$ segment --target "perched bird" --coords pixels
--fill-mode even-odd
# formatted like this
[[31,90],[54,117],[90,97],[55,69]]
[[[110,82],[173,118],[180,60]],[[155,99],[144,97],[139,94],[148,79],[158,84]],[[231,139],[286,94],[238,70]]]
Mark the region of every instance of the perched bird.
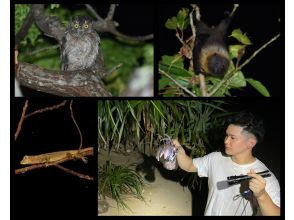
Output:
[[98,34],[93,27],[93,21],[89,18],[85,16],[77,16],[70,22],[67,29],[61,45],[61,69],[64,71],[70,71],[95,68],[96,62],[101,49],[100,48],[100,38]]

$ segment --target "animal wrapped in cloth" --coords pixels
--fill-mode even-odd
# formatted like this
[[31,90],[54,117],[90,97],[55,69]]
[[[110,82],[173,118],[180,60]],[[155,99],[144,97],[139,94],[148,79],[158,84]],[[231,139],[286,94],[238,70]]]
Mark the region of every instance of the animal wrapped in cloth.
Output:
[[174,145],[171,138],[167,135],[166,134],[164,139],[163,137],[162,140],[164,143],[163,147],[161,147],[157,150],[156,155],[156,159],[162,163],[165,168],[169,170],[173,170],[177,168],[178,166],[176,158],[177,153],[177,149]]

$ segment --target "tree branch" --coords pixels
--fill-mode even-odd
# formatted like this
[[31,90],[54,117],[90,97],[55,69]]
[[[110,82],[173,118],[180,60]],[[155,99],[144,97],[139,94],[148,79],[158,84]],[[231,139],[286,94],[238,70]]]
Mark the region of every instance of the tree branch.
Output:
[[212,88],[212,90],[208,95],[209,97],[214,95],[222,85],[228,81],[236,74],[246,65],[259,53],[264,49],[270,44],[276,40],[280,37],[280,34],[277,34],[276,36],[271,39],[263,45],[257,50],[243,63],[234,70],[233,71],[229,73],[221,80],[219,84]]
[[141,36],[130,36],[123,34],[120,32],[116,30],[116,28],[112,29],[110,29],[107,31],[117,36],[118,37],[120,37],[126,40],[137,41],[143,41],[153,39],[154,35],[152,34]]
[[45,69],[32,64],[24,63],[20,63],[19,73],[17,77],[18,81],[23,85],[30,88],[40,91],[60,96],[88,96],[95,97],[108,96],[112,95],[106,90],[105,86],[96,70],[83,70],[63,72],[54,71]]
[[15,142],[21,130],[22,125],[26,115],[26,111],[28,107],[28,100],[26,100],[24,105],[21,117],[19,121],[17,129],[15,133],[14,140]]
[[54,16],[45,16],[44,9],[44,4],[32,4],[32,7],[34,15],[35,21],[39,28],[48,36],[55,38],[60,44],[65,32],[66,28],[64,26],[61,22],[58,17]]
[[32,8],[31,8],[24,21],[20,29],[16,35],[15,38],[15,47],[18,48],[20,43],[24,38],[27,34],[30,28],[34,21],[34,17]]
[[93,177],[83,174],[77,172],[64,167],[58,164],[55,164],[54,166],[70,174],[77,176],[77,177],[89,180],[93,180]]
[[193,97],[197,97],[195,94],[190,91],[185,87],[183,86],[178,82],[174,79],[168,74],[162,70],[160,68],[159,71],[162,75],[163,74],[171,80],[178,86],[187,93]]
[[62,107],[66,105],[65,104],[69,101],[66,100],[64,101],[63,101],[59,104],[48,107],[42,108],[35,111],[31,113],[25,115],[25,119],[26,119],[37,114],[38,114],[48,111],[52,111],[54,110]]
[[[21,174],[31,170],[38,169],[51,166],[56,166],[54,165],[59,164],[67,161],[76,160],[77,158],[81,158],[87,156],[93,156],[94,154],[94,152],[93,147],[89,147],[87,148],[83,148],[80,150],[70,150],[77,152],[78,157],[72,156],[70,153],[66,156],[65,156],[61,159],[50,162],[38,163],[32,163],[32,165],[23,168],[17,169],[15,170],[15,174]],[[45,159],[51,161],[50,154],[59,153],[57,152],[52,152],[50,153],[32,156],[28,156],[31,157],[44,157]],[[39,160],[42,162],[42,159]],[[68,150],[69,152],[71,151],[69,150]],[[50,156],[45,156],[48,155]]]
[[85,4],[86,8],[90,11],[95,18],[100,21],[103,21],[103,17],[102,19],[100,16],[94,9],[90,4]]
[[111,4],[110,9],[109,7],[109,11],[105,20],[113,20],[113,18],[115,11],[117,5],[118,7],[118,4]]
[[70,105],[71,117],[78,131],[80,138],[80,142],[79,151],[82,147],[83,138],[82,140],[82,134],[76,121],[73,114],[72,106],[73,100],[71,100]]

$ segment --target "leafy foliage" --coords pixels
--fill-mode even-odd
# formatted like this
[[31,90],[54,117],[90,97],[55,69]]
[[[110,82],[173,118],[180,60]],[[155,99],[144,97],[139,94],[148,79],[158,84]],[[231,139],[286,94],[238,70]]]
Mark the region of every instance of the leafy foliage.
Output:
[[[121,101],[115,100],[113,101],[98,101],[98,117],[99,147],[107,148],[112,147],[116,149],[122,148],[123,144],[127,143],[134,142],[141,152],[152,153],[158,144],[158,138],[167,134],[174,138],[179,138],[182,143],[192,148],[196,148],[200,138],[203,143],[209,143],[208,139],[206,136],[207,131],[216,125],[220,113],[226,112],[221,106],[225,102],[216,100],[214,101],[195,101],[173,100],[159,100]],[[144,144],[139,144],[142,138],[148,146],[144,146]],[[112,141],[112,146],[108,146],[110,141]]]
[[167,20],[165,24],[166,28],[173,30],[176,30],[177,28],[182,31],[184,31],[187,27],[189,24],[188,15],[189,17],[189,9],[185,8],[182,8],[178,13],[176,17],[175,16]]
[[143,193],[143,182],[142,177],[133,170],[123,166],[119,166],[113,165],[110,161],[108,163],[98,169],[98,192],[103,196],[108,196],[116,200],[117,204],[122,207],[130,209],[124,201],[124,196],[128,195],[133,196],[139,199],[144,200],[142,195]]
[[249,78],[247,78],[246,81],[262,94],[262,95],[266,97],[270,97],[270,95],[265,86],[260,82],[256,80]]
[[[15,34],[19,31],[26,17],[30,10],[30,5],[26,4],[16,4],[15,7]],[[38,38],[41,34],[40,30],[39,30],[35,24],[33,24],[30,29],[27,35],[21,43],[22,46],[25,46],[29,44],[34,45],[36,44]]]
[[[254,79],[247,79],[239,67],[239,62],[245,53],[245,48],[252,43],[248,37],[239,29],[235,29],[230,36],[238,41],[238,44],[230,46],[229,49],[231,60],[228,72],[225,75],[223,79],[216,76],[206,76],[205,81],[209,96],[231,96],[230,91],[233,89],[240,89],[247,86],[246,82],[253,86],[262,96],[270,96],[270,94],[262,83]],[[183,87],[191,91],[197,96],[202,96],[200,88],[200,83],[199,75],[190,70],[192,68],[184,66],[184,56],[180,57],[177,55],[171,56],[163,55],[159,64],[159,70],[166,73],[162,74],[159,80],[159,93],[163,96],[186,96],[186,95],[183,89],[165,75],[166,74],[168,75],[176,81]],[[189,25],[189,13],[191,13],[187,8],[183,8],[176,14],[178,15],[172,17],[167,20],[165,25],[168,29],[176,31],[176,35],[183,41],[185,41],[184,35],[184,31]],[[246,61],[243,63],[247,64]]]
[[[210,141],[218,140],[223,138],[223,134],[219,132],[213,132],[223,127],[223,118],[229,114],[222,106],[226,103],[220,100],[197,101],[193,100],[130,100],[132,101],[124,100],[100,100],[98,104],[98,144],[99,148],[104,148],[109,151],[114,150],[124,151],[127,146],[131,146],[148,155],[153,155],[161,144],[159,139],[166,134],[173,138],[178,138],[181,144],[190,150],[190,157],[199,157],[204,155],[209,151],[219,149]],[[191,185],[197,180],[197,174],[191,178]]]
[[231,36],[238,40],[241,43],[245,45],[250,45],[253,43],[250,40],[246,35],[247,34],[243,34],[241,30],[242,29],[236,29],[232,31],[232,35]]
[[108,70],[119,64],[122,64],[122,67],[117,71],[113,73],[105,79],[109,88],[114,96],[119,95],[126,88],[129,78],[131,75],[133,70],[138,67],[144,65],[153,65],[153,45],[144,43],[135,44],[128,44],[110,39],[102,39],[102,45],[106,66]]

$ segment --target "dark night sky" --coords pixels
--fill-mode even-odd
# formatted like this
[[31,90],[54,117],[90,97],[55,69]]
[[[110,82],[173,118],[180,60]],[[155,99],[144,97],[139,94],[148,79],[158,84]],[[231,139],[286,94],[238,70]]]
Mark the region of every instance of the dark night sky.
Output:
[[[284,44],[280,43],[284,41],[283,30],[284,24],[284,20],[282,16],[282,7],[278,4],[258,5],[240,4],[230,25],[228,32],[229,35],[233,29],[239,28],[244,32],[246,32],[253,44],[246,48],[246,53],[242,60],[246,60],[253,52],[279,33],[281,33],[281,37],[256,56],[248,65],[244,67],[243,72],[247,78],[253,78],[262,82],[270,92],[271,96],[278,97],[284,93],[284,86],[283,86],[285,75],[283,60],[284,52]],[[191,8],[188,3],[179,5],[167,4],[169,5],[160,5],[159,21],[158,25],[159,45],[159,58],[163,55],[172,55],[178,52],[181,45],[175,36],[175,32],[171,30],[166,29],[164,25],[167,19],[176,15],[181,8]],[[202,18],[200,19],[210,25],[217,25],[221,19],[225,18],[224,11],[232,11],[232,4],[213,4],[198,4],[200,8]],[[242,96],[261,96],[250,85],[243,91],[237,91],[232,93],[233,95]],[[233,44],[238,42],[229,40],[228,44]],[[280,17],[281,19],[281,23],[277,22]],[[187,38],[191,34],[187,34]]]
[[[154,32],[153,28],[154,24],[154,4],[120,4],[116,8],[114,15],[114,20],[119,23],[118,30],[124,34],[132,36],[152,34]],[[109,4],[91,4],[97,12],[102,18],[106,17],[109,10]],[[81,9],[81,5],[77,4],[78,5],[71,5],[70,8],[73,11]],[[64,5],[64,7],[69,7],[68,5]]]

